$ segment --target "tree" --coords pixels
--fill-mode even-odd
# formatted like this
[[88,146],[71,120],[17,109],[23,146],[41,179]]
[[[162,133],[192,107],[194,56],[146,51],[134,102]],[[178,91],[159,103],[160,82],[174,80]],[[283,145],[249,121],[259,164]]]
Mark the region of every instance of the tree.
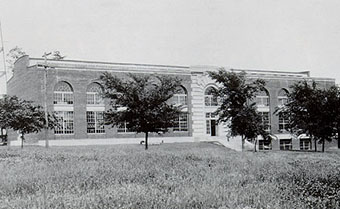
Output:
[[123,123],[126,123],[127,128],[132,131],[139,133],[145,133],[145,149],[148,149],[148,134],[151,132],[164,132],[168,131],[168,128],[174,126],[174,121],[180,112],[180,107],[174,106],[167,102],[177,90],[180,85],[180,79],[167,76],[154,76],[144,75],[128,74],[127,79],[120,78],[109,73],[104,73],[100,78],[104,84],[104,97],[111,99],[111,108],[105,114],[105,124],[115,126],[119,126]]
[[317,142],[322,143],[322,151],[324,151],[324,146],[325,140],[332,140],[333,128],[332,110],[328,107],[327,94],[329,94],[328,90],[323,90],[317,87],[317,84],[314,80],[312,81],[303,80],[296,83],[291,86],[292,91],[288,95],[288,103],[284,106],[277,110],[288,116],[289,120],[288,126],[290,130],[298,135],[302,134],[306,134],[311,137],[312,140],[314,140],[315,151],[317,151]]
[[50,59],[57,60],[62,60],[67,56],[62,56],[60,52],[61,51],[54,51],[52,54],[52,58]]
[[333,126],[328,131],[332,132],[333,138],[336,138],[338,142],[338,147],[340,150],[340,94],[339,87],[335,85],[334,85],[327,89],[322,90],[322,95],[323,93],[325,104],[324,110],[323,112],[326,118],[325,118],[328,122],[330,126]]
[[245,139],[252,140],[261,134],[267,140],[268,135],[262,122],[262,117],[257,112],[255,103],[251,102],[254,98],[257,92],[264,88],[265,84],[264,80],[258,79],[253,81],[247,82],[245,77],[245,73],[228,72],[221,68],[218,72],[209,72],[210,77],[216,81],[221,86],[213,93],[221,99],[221,106],[217,110],[219,117],[218,122],[229,122],[229,127],[231,130],[231,135],[234,136],[241,135],[242,139],[242,151],[244,148]]
[[[15,96],[9,96],[5,95],[0,101],[0,128],[12,129],[17,132],[18,130],[21,135],[22,143],[22,147],[23,145],[24,135],[31,133],[38,132],[45,127],[45,116],[41,106],[37,105],[33,105],[33,102],[20,99]],[[49,115],[49,128],[54,128],[57,124],[56,117]]]
[[7,59],[6,61],[8,65],[8,68],[13,70],[14,64],[17,59],[27,54],[23,51],[23,49],[17,46],[13,47],[15,48],[10,49],[8,53],[7,54]]

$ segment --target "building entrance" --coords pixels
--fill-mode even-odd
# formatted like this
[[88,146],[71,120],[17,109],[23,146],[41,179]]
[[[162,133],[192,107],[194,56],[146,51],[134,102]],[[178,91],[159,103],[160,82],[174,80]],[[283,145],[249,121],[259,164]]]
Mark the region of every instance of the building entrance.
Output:
[[207,134],[211,136],[217,136],[217,129],[218,125],[217,121],[215,117],[217,117],[212,113],[206,113],[206,134]]
[[216,120],[211,120],[211,136],[216,136]]

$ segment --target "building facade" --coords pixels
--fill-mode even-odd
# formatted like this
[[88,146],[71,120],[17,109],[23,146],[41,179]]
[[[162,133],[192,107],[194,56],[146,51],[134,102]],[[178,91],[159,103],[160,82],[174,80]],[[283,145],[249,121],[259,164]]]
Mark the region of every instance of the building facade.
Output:
[[[109,108],[109,102],[101,97],[102,87],[99,78],[103,73],[108,72],[123,77],[129,73],[176,76],[182,79],[181,91],[172,98],[172,102],[185,106],[179,116],[175,127],[171,128],[168,133],[161,134],[155,133],[151,134],[151,138],[164,141],[203,141],[226,140],[229,136],[229,131],[226,124],[218,124],[215,112],[218,106],[218,99],[212,95],[211,89],[218,86],[208,75],[207,71],[216,71],[220,67],[204,66],[175,66],[115,63],[68,60],[46,60],[39,58],[31,58],[27,56],[23,56],[16,61],[12,78],[7,83],[8,94],[17,96],[23,99],[31,100],[44,107],[46,97],[47,112],[55,112],[61,126],[53,131],[49,131],[47,137],[44,132],[27,136],[32,141],[38,141],[48,137],[52,143],[59,141],[78,141],[85,140],[93,142],[105,139],[106,141],[135,142],[144,138],[143,134],[137,134],[128,130],[125,123],[115,127],[101,125],[104,111]],[[321,86],[327,88],[335,83],[335,79],[323,78],[311,78],[308,72],[291,72],[259,70],[226,69],[238,72],[245,71],[247,79],[263,78],[266,82],[266,88],[256,96],[257,109],[263,117],[263,123],[268,124],[268,131],[279,137],[278,148],[289,149],[292,143],[285,129],[287,119],[281,115],[274,114],[275,109],[287,101],[287,95],[292,84],[303,79],[314,79]],[[260,141],[259,148],[268,149],[268,144]]]

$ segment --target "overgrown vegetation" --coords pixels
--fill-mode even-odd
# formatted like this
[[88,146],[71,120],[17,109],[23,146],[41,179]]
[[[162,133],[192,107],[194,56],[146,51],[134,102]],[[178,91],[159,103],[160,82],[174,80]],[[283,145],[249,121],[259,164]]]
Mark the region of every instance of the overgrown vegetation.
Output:
[[259,153],[247,152],[235,152],[213,144],[203,143],[192,143],[188,144],[164,144],[160,146],[151,146],[148,152],[140,151],[140,145],[128,145],[85,147],[53,147],[47,150],[39,147],[28,147],[24,150],[13,148],[2,148],[0,154],[0,208],[156,208],[335,208],[340,207],[340,162],[340,153],[336,151],[321,153],[285,152],[263,152]]

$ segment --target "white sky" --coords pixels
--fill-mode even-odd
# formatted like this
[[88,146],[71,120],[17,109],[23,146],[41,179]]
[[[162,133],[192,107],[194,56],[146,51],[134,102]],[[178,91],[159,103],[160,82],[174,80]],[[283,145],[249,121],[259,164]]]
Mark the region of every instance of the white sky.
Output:
[[240,68],[299,71],[310,70],[312,76],[336,78],[338,84],[340,76],[340,0],[191,0],[57,0],[0,0],[0,14],[6,51],[16,46],[22,47],[31,57],[40,57],[45,52],[58,50],[69,59],[137,63],[180,65],[210,65]]

